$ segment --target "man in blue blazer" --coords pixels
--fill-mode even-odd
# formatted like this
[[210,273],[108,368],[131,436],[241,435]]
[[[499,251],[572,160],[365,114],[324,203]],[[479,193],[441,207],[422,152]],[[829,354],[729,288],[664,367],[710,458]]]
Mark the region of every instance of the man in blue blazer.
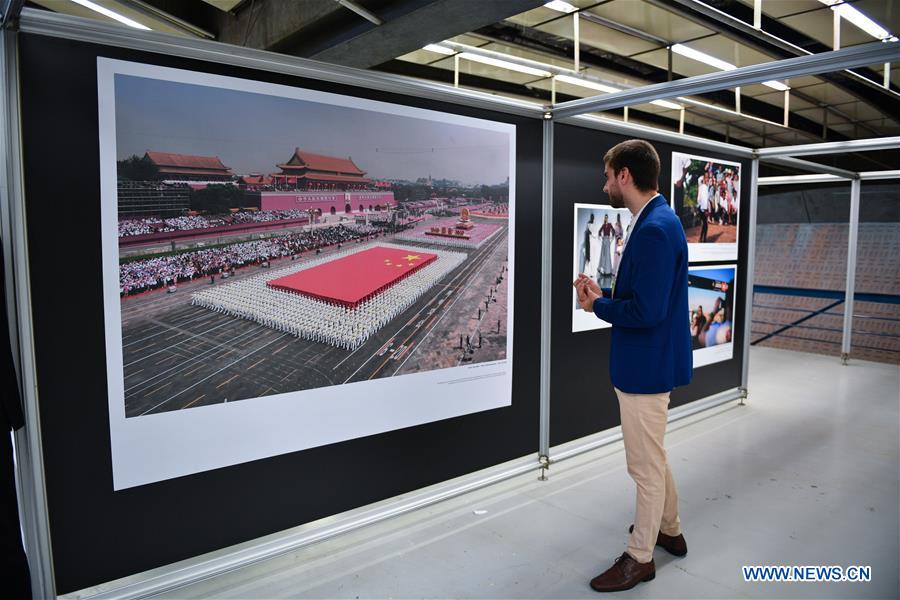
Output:
[[633,215],[612,289],[602,289],[586,275],[580,275],[574,283],[581,306],[612,325],[610,372],[619,403],[628,472],[638,487],[635,518],[626,552],[606,571],[591,581],[591,587],[598,591],[622,591],[655,577],[653,550],[655,544],[680,557],[688,552],[678,517],[677,493],[664,446],[664,438],[670,394],[675,387],[689,384],[692,374],[692,353],[688,301],[688,247],[681,223],[657,189],[660,170],[659,156],[651,144],[642,140],[628,140],[613,147],[604,157],[606,181],[604,189],[614,207],[629,209]]

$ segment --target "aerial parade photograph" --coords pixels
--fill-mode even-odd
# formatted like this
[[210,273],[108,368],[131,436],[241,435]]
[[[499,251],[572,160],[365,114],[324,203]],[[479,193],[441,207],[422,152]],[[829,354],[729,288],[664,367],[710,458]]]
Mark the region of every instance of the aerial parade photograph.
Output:
[[[117,229],[125,410],[130,417],[503,359],[507,356],[510,139],[505,133],[363,109],[127,75],[115,75]],[[352,127],[333,128],[335,122],[352,123]]]

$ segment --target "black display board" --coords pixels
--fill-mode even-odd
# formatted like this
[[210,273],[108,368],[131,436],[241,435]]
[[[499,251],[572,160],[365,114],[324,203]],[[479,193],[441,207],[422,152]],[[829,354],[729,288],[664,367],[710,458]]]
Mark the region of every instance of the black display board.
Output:
[[[399,95],[148,53],[34,35],[20,35],[20,59],[25,192],[39,406],[56,591],[63,594],[231,545],[407,492],[528,454],[537,450],[539,419],[539,313],[541,210],[541,121]],[[111,467],[100,253],[97,58],[101,56],[297,86],[516,124],[516,242],[514,368],[512,406],[113,492]]]
[[[572,297],[573,205],[577,203],[609,204],[609,199],[602,191],[604,179],[603,157],[607,150],[629,137],[561,123],[554,129],[553,232],[552,270],[553,276],[551,354],[551,386],[550,441],[553,446],[620,425],[618,402],[609,375],[611,328],[572,333],[571,316]],[[737,261],[694,262],[690,265],[737,264],[737,297],[735,303],[736,327],[733,334],[734,352],[733,359],[695,369],[691,385],[672,391],[671,408],[740,386],[743,350],[744,293],[746,278],[750,161],[736,158],[723,153],[712,156],[742,164],[742,172]],[[673,151],[709,156],[711,152],[647,140],[654,144],[661,158],[660,192],[669,199],[671,184],[671,156]]]

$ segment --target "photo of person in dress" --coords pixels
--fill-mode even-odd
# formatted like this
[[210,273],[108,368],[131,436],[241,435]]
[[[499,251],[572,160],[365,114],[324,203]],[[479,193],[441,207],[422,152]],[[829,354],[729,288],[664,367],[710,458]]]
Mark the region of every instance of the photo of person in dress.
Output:
[[596,218],[596,215],[592,212],[585,228],[583,253],[584,257],[582,272],[587,274],[596,281],[599,264],[601,250],[600,249],[601,244],[599,235],[600,229],[600,225]]
[[[575,276],[583,273],[604,288],[612,288],[624,249],[624,240],[633,215],[626,209],[616,209],[608,205],[575,204],[575,225],[574,234],[575,240],[573,272]],[[581,331],[601,328],[609,325],[582,310],[573,295],[573,331]]]
[[611,286],[611,279],[613,275],[612,258],[612,245],[614,242],[615,231],[613,227],[609,222],[609,216],[605,214],[603,218],[603,223],[600,229],[600,258],[599,271],[601,287],[607,287]]

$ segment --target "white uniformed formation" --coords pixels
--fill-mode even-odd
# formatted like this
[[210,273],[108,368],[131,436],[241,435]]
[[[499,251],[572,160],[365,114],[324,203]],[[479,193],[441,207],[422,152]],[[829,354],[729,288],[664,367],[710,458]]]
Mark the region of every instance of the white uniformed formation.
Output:
[[429,250],[438,258],[380,293],[352,308],[311,298],[300,294],[267,287],[266,282],[311,268],[375,246],[386,247],[408,252],[408,247],[379,242],[308,261],[301,266],[293,265],[192,294],[192,304],[225,314],[254,321],[268,327],[305,339],[323,343],[348,350],[355,350],[386,324],[424,295],[431,287],[463,262],[467,256],[461,253],[438,250]]
[[449,237],[424,235],[421,230],[418,232],[414,231],[398,234],[393,238],[397,240],[431,244],[470,249],[477,249],[501,231],[502,228],[497,228],[482,240],[478,241],[474,241],[471,239],[454,239]]

